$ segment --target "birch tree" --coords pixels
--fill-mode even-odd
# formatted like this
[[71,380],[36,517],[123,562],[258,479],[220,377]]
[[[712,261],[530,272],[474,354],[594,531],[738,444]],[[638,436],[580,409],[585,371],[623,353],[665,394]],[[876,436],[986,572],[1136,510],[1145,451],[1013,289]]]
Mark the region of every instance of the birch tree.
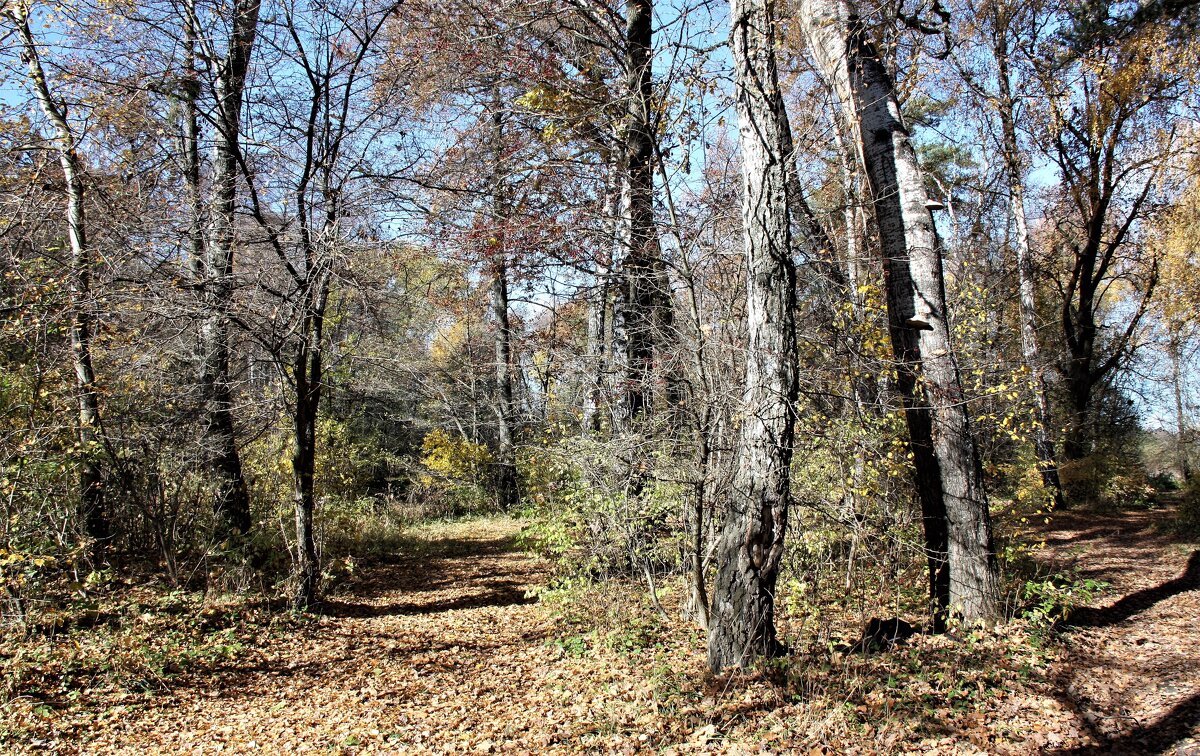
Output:
[[230,314],[234,293],[234,268],[236,207],[241,166],[242,113],[247,78],[258,29],[261,0],[236,0],[230,12],[227,48],[222,55],[209,47],[202,51],[214,69],[213,153],[208,235],[200,284],[206,312],[200,329],[201,387],[205,403],[204,450],[211,465],[215,490],[214,509],[221,530],[227,535],[246,534],[252,526],[249,498],[236,439],[230,366]]
[[80,516],[85,532],[95,543],[93,551],[97,559],[102,557],[104,544],[110,534],[105,505],[104,476],[99,460],[102,450],[103,437],[97,381],[92,361],[93,322],[91,281],[93,265],[88,241],[85,202],[84,166],[79,151],[80,134],[68,118],[68,107],[65,101],[57,96],[42,64],[39,42],[35,39],[30,26],[31,4],[23,0],[17,0],[1,7],[4,20],[14,29],[21,48],[21,57],[26,67],[27,80],[39,108],[53,130],[52,143],[61,167],[66,198],[65,221],[70,257],[69,281],[70,315],[69,335],[78,407],[76,431],[80,452],[78,486]]
[[756,657],[776,655],[782,650],[774,624],[774,596],[784,544],[790,500],[790,467],[794,436],[794,407],[798,390],[795,322],[796,280],[789,213],[790,190],[788,160],[791,146],[786,113],[779,87],[775,57],[774,9],[768,0],[732,0],[730,11],[737,109],[743,168],[742,218],[747,274],[747,323],[746,376],[738,450],[739,458],[725,521],[717,545],[718,570],[709,620],[708,661],[712,671],[749,665]]
[[1038,339],[1035,274],[1025,207],[1025,163],[1018,139],[1016,121],[1020,114],[1018,100],[1013,88],[1013,62],[1011,53],[1020,10],[1014,6],[996,4],[990,8],[991,20],[992,51],[996,64],[997,95],[993,101],[1001,128],[1001,150],[1009,197],[1009,214],[1013,224],[1016,270],[1018,282],[1020,335],[1022,364],[1032,377],[1035,411],[1034,445],[1044,486],[1059,507],[1065,503],[1058,471],[1057,457],[1050,431],[1053,426]]
[[884,261],[890,339],[897,364],[897,387],[903,399],[921,506],[935,628],[942,628],[951,611],[968,621],[991,619],[997,612],[997,571],[988,503],[950,334],[939,245],[921,169],[901,115],[893,81],[848,0],[805,0],[801,6],[801,19],[807,43],[827,81],[836,94],[856,140],[874,205]]

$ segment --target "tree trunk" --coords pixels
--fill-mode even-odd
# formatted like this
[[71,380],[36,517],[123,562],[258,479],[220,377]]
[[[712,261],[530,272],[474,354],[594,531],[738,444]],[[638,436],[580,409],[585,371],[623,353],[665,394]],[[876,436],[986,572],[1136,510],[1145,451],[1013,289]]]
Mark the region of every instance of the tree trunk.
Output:
[[685,562],[691,559],[687,566],[689,589],[685,613],[707,631],[710,626],[710,605],[705,576],[705,528],[710,488],[709,483],[713,460],[713,439],[715,431],[715,406],[717,399],[709,361],[705,325],[696,290],[695,276],[685,254],[681,258],[685,278],[687,299],[696,335],[696,347],[692,351],[693,365],[703,396],[698,399],[693,395],[688,403],[693,407],[700,407],[696,424],[695,460],[697,479],[692,507],[685,515],[688,529],[687,538],[691,553],[685,546]]
[[705,574],[705,518],[708,500],[708,477],[712,456],[709,438],[712,431],[712,397],[707,397],[707,403],[698,424],[695,456],[698,478],[695,486],[694,497],[690,511],[685,511],[686,529],[686,543],[684,547],[684,562],[687,575],[688,591],[684,612],[706,631],[710,628],[710,603],[707,590]]
[[776,655],[783,649],[776,637],[773,600],[785,535],[790,498],[789,473],[794,437],[793,406],[798,393],[796,341],[794,322],[796,280],[789,215],[789,170],[790,136],[776,72],[772,7],[764,0],[731,0],[732,40],[743,176],[742,208],[747,272],[747,365],[738,463],[727,516],[718,543],[718,570],[709,625],[708,659],[711,670],[748,666],[756,657]]
[[1049,435],[1051,424],[1043,367],[1040,359],[1036,325],[1035,280],[1024,203],[1023,168],[1015,129],[1016,103],[1011,88],[1006,28],[997,28],[994,48],[998,69],[999,98],[997,104],[1002,130],[1002,149],[1009,185],[1010,213],[1014,223],[1016,258],[1019,287],[1022,363],[1031,376],[1035,398],[1036,426],[1034,432],[1034,445],[1040,468],[1044,488],[1053,496],[1055,505],[1060,508],[1065,504],[1058,471],[1058,465],[1053,443]]
[[493,157],[492,189],[494,238],[498,241],[491,250],[491,269],[490,302],[494,323],[494,353],[495,361],[497,436],[495,478],[497,502],[502,511],[509,511],[517,506],[519,497],[514,438],[515,428],[512,327],[509,313],[507,239],[507,227],[511,212],[503,160],[505,152],[503,102],[498,85],[493,90],[492,112],[493,134]]
[[609,174],[606,182],[602,226],[604,230],[595,263],[594,287],[588,299],[587,346],[584,407],[582,422],[585,433],[599,434],[603,423],[602,407],[605,401],[611,352],[610,333],[609,301],[612,291],[611,263],[616,246],[619,222],[618,218],[621,196],[620,166],[613,163],[617,159],[610,154],[608,158]]
[[328,289],[326,273],[318,271],[314,282],[310,273],[309,288],[304,292],[305,302],[301,330],[301,340],[297,347],[293,369],[296,390],[292,462],[296,547],[296,590],[293,601],[296,609],[306,609],[315,602],[319,590],[320,570],[313,525],[315,502],[314,480],[316,448],[316,433],[323,378],[323,321]]
[[184,23],[185,67],[184,79],[180,83],[182,114],[181,151],[183,159],[183,173],[189,205],[188,248],[188,264],[195,284],[203,284],[205,258],[204,212],[201,185],[200,132],[198,105],[200,93],[200,73],[196,66],[197,31],[195,27],[194,9],[189,5]]
[[[688,578],[688,595],[684,611],[686,616],[693,619],[705,630],[709,628],[710,606],[705,575],[705,528],[710,488],[709,482],[712,469],[716,395],[708,354],[706,329],[697,293],[695,274],[687,257],[684,253],[680,258],[687,301],[696,337],[695,348],[690,350],[698,388],[702,395],[697,397],[694,389],[688,403],[690,407],[696,408],[694,460],[697,477],[694,492],[694,500],[684,513],[687,537],[683,551],[685,568]],[[674,225],[679,226],[672,202],[672,218]]]
[[219,535],[226,538],[246,534],[252,526],[248,495],[236,442],[230,380],[230,311],[233,294],[233,257],[240,133],[240,119],[247,71],[257,31],[260,0],[239,0],[235,5],[228,53],[220,68],[217,85],[210,231],[206,254],[204,293],[207,313],[201,328],[202,371],[201,380],[206,410],[204,445],[212,467],[215,488],[214,505]]
[[843,186],[843,222],[846,239],[845,248],[846,255],[845,268],[846,284],[853,313],[856,319],[861,315],[862,305],[862,296],[859,291],[860,279],[860,261],[862,246],[860,236],[862,210],[858,203],[859,194],[854,167],[854,158],[843,137],[840,128],[834,128],[833,135],[836,147]]
[[1176,418],[1176,460],[1182,480],[1186,483],[1191,481],[1192,473],[1189,444],[1190,440],[1190,431],[1183,396],[1184,388],[1182,371],[1183,353],[1182,339],[1176,328],[1170,328],[1169,343],[1174,401]]
[[597,271],[594,281],[594,287],[588,298],[587,344],[584,406],[582,423],[583,431],[591,436],[601,432],[603,420],[602,408],[605,394],[606,361],[608,353],[607,335],[608,327],[608,300],[610,289],[608,272],[597,263]]
[[[1088,456],[1091,450],[1089,427],[1091,400],[1093,384],[1091,367],[1095,327],[1084,322],[1088,318],[1081,316],[1075,327],[1077,332],[1082,335],[1076,338],[1078,346],[1071,348],[1072,355],[1068,362],[1065,378],[1069,403],[1070,417],[1063,449],[1063,455],[1066,461],[1078,461]],[[1091,336],[1082,336],[1086,332],[1091,332]]]
[[104,440],[91,352],[92,330],[91,259],[86,230],[82,168],[77,149],[76,135],[67,120],[65,106],[53,98],[27,18],[20,10],[11,9],[7,11],[21,41],[28,77],[41,110],[56,132],[55,141],[67,195],[66,221],[71,260],[69,280],[71,321],[70,328],[71,359],[75,375],[78,411],[76,433],[80,448],[78,491],[81,521],[86,535],[93,540],[93,561],[102,562],[106,543],[111,536],[109,519],[106,512],[103,474],[99,462]]
[[490,297],[495,326],[494,342],[495,354],[495,371],[497,386],[497,445],[496,484],[499,507],[504,511],[512,510],[518,503],[518,481],[515,461],[513,376],[512,333],[509,314],[507,264],[502,251],[494,258]]
[[666,278],[654,215],[652,95],[652,0],[626,0],[625,50],[626,102],[620,236],[622,251],[620,305],[614,324],[623,354],[622,392],[625,398],[618,412],[620,424],[629,428],[652,410],[654,361],[661,352],[662,329],[669,324],[669,296],[664,287]]
[[969,622],[992,619],[997,613],[998,576],[990,518],[979,458],[972,438],[947,318],[940,251],[921,171],[902,119],[891,79],[846,0],[805,0],[800,13],[809,44],[856,132],[880,232],[888,297],[889,330],[898,369],[898,388],[903,398],[915,463],[925,534],[935,625],[941,627],[951,611]]
[[293,601],[297,609],[307,609],[315,600],[318,588],[319,571],[313,527],[315,507],[314,475],[315,467],[317,404],[315,395],[320,386],[310,386],[308,379],[308,359],[307,348],[301,347],[297,352],[294,368],[296,372],[296,402],[293,413],[294,428],[292,461],[293,475],[293,505],[295,521],[296,553],[296,586]]

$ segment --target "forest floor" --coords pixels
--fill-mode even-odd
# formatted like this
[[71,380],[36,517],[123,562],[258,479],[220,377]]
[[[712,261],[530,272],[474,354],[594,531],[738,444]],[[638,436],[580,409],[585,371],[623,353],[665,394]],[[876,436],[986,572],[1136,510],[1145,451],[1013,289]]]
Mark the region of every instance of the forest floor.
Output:
[[1162,528],[1165,511],[1160,509],[1112,513],[1064,512],[1054,516],[1041,559],[1072,569],[1082,578],[1106,581],[1113,590],[1091,606],[1075,610],[1061,636],[1066,651],[1055,670],[1063,700],[1075,714],[1081,725],[1107,752],[1200,754],[1200,548]]
[[[317,616],[295,620],[270,619],[275,613],[236,606],[208,606],[191,638],[192,665],[148,664],[141,649],[180,633],[143,602],[114,621],[108,646],[89,649],[82,630],[0,653],[10,693],[0,712],[0,750],[30,753],[894,753],[1200,753],[1200,550],[1158,528],[1166,514],[1161,510],[1108,514],[1063,512],[1046,528],[1042,560],[1112,586],[1054,630],[1015,623],[993,632],[917,637],[893,650],[866,655],[827,643],[797,649],[795,657],[754,675],[714,678],[704,673],[702,633],[678,620],[673,592],[663,593],[670,621],[650,606],[638,584],[561,594],[543,591],[551,565],[518,549],[519,521],[479,519],[425,528],[414,552],[369,566],[340,587]],[[139,665],[122,662],[136,645]],[[111,661],[96,667],[97,653]]]

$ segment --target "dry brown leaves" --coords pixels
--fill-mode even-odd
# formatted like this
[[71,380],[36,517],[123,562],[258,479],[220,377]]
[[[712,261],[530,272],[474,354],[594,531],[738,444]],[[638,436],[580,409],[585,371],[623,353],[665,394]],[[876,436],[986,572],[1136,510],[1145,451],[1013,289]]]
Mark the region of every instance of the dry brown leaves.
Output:
[[1077,613],[1064,637],[1067,652],[1055,671],[1062,698],[1076,713],[1079,728],[1094,735],[1106,750],[1122,753],[1200,753],[1200,591],[1200,545],[1171,535],[1163,526],[1170,522],[1171,511],[1164,509],[1104,514],[1066,512],[1055,517],[1045,558],[1076,567],[1081,575],[1111,582],[1116,594],[1099,600],[1091,610]]
[[[1085,753],[1099,747],[1130,753],[1156,752],[1197,742],[1200,648],[1195,642],[1200,593],[1187,582],[1171,583],[1184,572],[1190,548],[1147,531],[1152,514],[1060,517],[1051,528],[1049,556],[1113,584],[1115,593],[1101,600],[1089,626],[1065,630],[1065,642],[1036,642],[1019,623],[994,632],[955,637],[920,637],[892,652],[865,657],[828,648],[802,648],[784,665],[750,676],[713,679],[705,674],[702,634],[679,620],[665,620],[650,608],[639,585],[609,584],[577,597],[569,610],[537,603],[531,592],[548,580],[548,565],[512,547],[519,522],[479,519],[431,531],[432,550],[368,569],[331,600],[320,618],[286,633],[262,636],[252,651],[153,695],[114,691],[106,699],[44,713],[36,737],[11,744],[17,751],[73,753],[800,753]],[[5,712],[10,718],[37,703],[17,700]],[[674,594],[663,598],[674,618]]]

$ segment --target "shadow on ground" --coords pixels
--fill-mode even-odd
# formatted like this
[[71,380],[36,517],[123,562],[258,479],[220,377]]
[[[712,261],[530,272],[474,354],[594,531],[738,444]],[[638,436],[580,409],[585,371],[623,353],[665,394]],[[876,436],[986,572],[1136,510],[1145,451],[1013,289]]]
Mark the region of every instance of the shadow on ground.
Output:
[[345,618],[362,618],[421,615],[438,613],[461,609],[508,606],[535,603],[537,599],[527,595],[524,584],[514,581],[494,580],[483,583],[485,590],[449,599],[424,602],[396,602],[380,604],[333,600],[325,601],[319,611],[325,616]]
[[1173,507],[1157,507],[1119,511],[1097,511],[1085,508],[1060,510],[1053,514],[1050,529],[1059,533],[1048,536],[1043,543],[1057,549],[1068,547],[1086,547],[1102,541],[1116,542],[1131,534],[1136,534],[1136,544],[1143,548],[1163,547],[1175,544],[1187,544],[1195,540],[1167,527],[1176,517]]
[[1192,552],[1184,572],[1178,577],[1154,587],[1145,589],[1128,594],[1109,606],[1097,608],[1087,607],[1077,610],[1065,624],[1076,627],[1104,627],[1122,622],[1162,601],[1187,591],[1200,589],[1200,549]]
[[462,584],[466,579],[475,584],[513,576],[514,570],[519,571],[520,549],[514,537],[455,538],[424,542],[415,550],[419,553],[396,555],[375,560],[360,576],[341,586],[338,592],[340,598],[368,601],[397,592],[418,593],[441,591]]
[[[1166,752],[1191,733],[1192,729],[1200,723],[1200,694],[1195,694],[1179,703],[1166,715],[1153,723],[1141,726],[1114,738],[1105,739],[1098,745],[1059,750],[1051,752],[1054,756],[1081,756],[1093,754],[1145,754]],[[1177,754],[1200,754],[1200,746],[1181,747]]]
[[[1200,552],[1194,539],[1170,530],[1171,508],[1100,513],[1075,509],[1055,514],[1052,536],[1046,539],[1048,561],[1058,566],[1079,567],[1078,575],[1109,581],[1124,594],[1104,605],[1077,608],[1061,628],[1069,636],[1079,631],[1058,683],[1060,701],[1076,711],[1079,724],[1098,744],[1051,751],[1060,756],[1109,753],[1126,754],[1179,753],[1200,754],[1200,745],[1180,746],[1181,740],[1195,735],[1200,722],[1200,694],[1189,683],[1195,661],[1193,639],[1199,617],[1188,619],[1198,600],[1192,593],[1200,590]],[[1158,692],[1164,686],[1182,687],[1183,699],[1172,701]]]

